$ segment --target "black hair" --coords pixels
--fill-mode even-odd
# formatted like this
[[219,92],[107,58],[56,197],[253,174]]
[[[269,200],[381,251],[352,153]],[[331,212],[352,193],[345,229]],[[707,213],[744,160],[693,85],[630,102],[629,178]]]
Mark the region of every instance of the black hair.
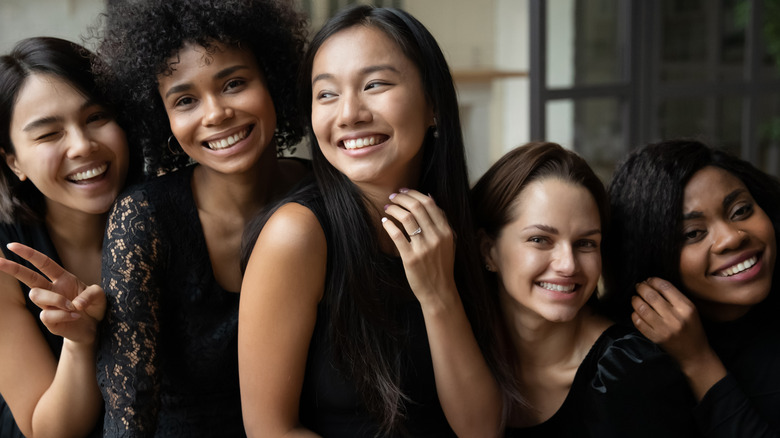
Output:
[[[335,355],[343,370],[349,370],[368,409],[378,420],[384,433],[400,427],[404,414],[404,406],[408,401],[400,386],[400,365],[397,358],[404,356],[401,343],[387,316],[391,312],[366,284],[376,284],[381,281],[374,269],[381,255],[377,239],[378,230],[373,226],[370,203],[354,183],[329,163],[320,150],[312,132],[311,138],[314,175],[321,191],[331,230],[328,240],[331,269],[327,277],[323,303],[332,323],[327,331],[336,349]],[[443,209],[457,238],[455,267],[456,283],[476,337],[492,370],[502,365],[493,352],[492,326],[496,319],[486,301],[469,207],[467,170],[455,88],[446,60],[434,38],[422,24],[408,13],[397,9],[356,6],[342,11],[325,24],[312,40],[303,61],[300,79],[301,105],[307,126],[311,127],[312,84],[311,75],[314,58],[322,44],[338,32],[357,26],[363,26],[381,31],[395,43],[419,71],[426,99],[433,109],[437,122],[437,136],[430,128],[423,141],[421,174],[417,190],[432,195],[439,207]],[[407,324],[400,332],[410,329]],[[339,238],[349,235],[350,239]]]
[[[113,106],[108,96],[99,90],[91,66],[97,61],[91,52],[78,44],[62,39],[50,37],[34,37],[19,41],[9,54],[0,57],[0,150],[4,156],[15,152],[10,133],[10,125],[19,93],[29,77],[35,74],[49,74],[65,80],[79,92],[111,110]],[[45,206],[44,197],[29,179],[21,182],[2,159],[0,174],[0,221],[8,223],[18,220],[35,222],[43,220]],[[135,172],[137,157],[131,154],[127,180],[136,179]]]
[[775,178],[757,169],[753,165],[726,152],[692,139],[675,139],[647,145],[631,153],[618,165],[609,188],[613,218],[611,243],[607,248],[604,274],[608,293],[609,310],[614,318],[627,321],[631,313],[630,299],[635,292],[635,285],[651,276],[663,278],[678,286],[682,285],[680,274],[680,257],[682,246],[682,212],[685,187],[696,172],[708,166],[720,168],[730,173],[742,181],[757,203],[769,217],[775,230],[780,226],[780,182]]
[[216,48],[216,44],[248,49],[253,53],[263,74],[277,114],[276,145],[279,153],[299,143],[303,132],[297,105],[295,81],[308,30],[305,18],[295,7],[294,2],[279,0],[140,0],[110,2],[103,17],[105,22],[97,52],[104,63],[99,66],[104,87],[117,93],[126,104],[126,110],[135,122],[132,127],[143,150],[148,172],[158,174],[183,166],[191,162],[186,154],[174,152],[168,142],[171,132],[166,111],[158,91],[157,76],[171,73],[169,59],[188,43],[200,44],[211,54]]

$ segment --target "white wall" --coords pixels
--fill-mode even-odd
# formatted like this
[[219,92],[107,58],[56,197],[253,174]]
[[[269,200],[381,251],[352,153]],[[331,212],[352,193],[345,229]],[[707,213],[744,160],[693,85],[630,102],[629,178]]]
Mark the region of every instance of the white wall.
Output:
[[17,41],[26,37],[39,36],[54,36],[70,40],[79,43],[83,43],[82,36],[86,34],[87,27],[95,23],[99,13],[103,11],[105,4],[103,0],[0,0],[0,53],[4,54],[10,51]]

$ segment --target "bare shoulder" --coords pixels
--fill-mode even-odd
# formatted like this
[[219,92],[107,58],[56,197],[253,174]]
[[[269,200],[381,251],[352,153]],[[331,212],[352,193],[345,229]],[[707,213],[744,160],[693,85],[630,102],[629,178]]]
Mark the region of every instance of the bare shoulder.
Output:
[[260,234],[256,247],[268,245],[288,247],[290,249],[314,250],[321,246],[325,247],[325,236],[322,226],[314,213],[308,208],[300,204],[292,202],[280,207],[268,220]]

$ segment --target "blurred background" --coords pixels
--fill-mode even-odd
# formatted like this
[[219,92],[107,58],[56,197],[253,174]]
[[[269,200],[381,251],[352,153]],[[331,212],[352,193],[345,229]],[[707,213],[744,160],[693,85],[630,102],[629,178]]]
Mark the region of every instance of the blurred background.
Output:
[[[472,181],[506,151],[528,141],[542,139],[558,142],[581,153],[607,183],[616,162],[629,150],[647,142],[679,136],[696,137],[740,155],[771,174],[780,175],[780,0],[339,0],[294,0],[309,14],[314,31],[334,12],[356,2],[406,9],[426,25],[439,42],[449,62],[458,89]],[[83,43],[89,27],[94,25],[107,2],[125,0],[0,0],[0,52],[5,53],[21,38],[38,35],[58,36]]]

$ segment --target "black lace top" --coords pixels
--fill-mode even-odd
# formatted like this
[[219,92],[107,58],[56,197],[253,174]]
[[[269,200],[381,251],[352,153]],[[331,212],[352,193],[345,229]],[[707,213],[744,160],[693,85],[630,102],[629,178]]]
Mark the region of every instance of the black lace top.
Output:
[[645,437],[650,438],[697,437],[692,414],[694,400],[682,373],[673,361],[657,346],[632,329],[618,325],[613,325],[602,333],[577,370],[568,395],[559,410],[545,422],[531,427],[507,429],[506,437],[583,437],[606,438]]
[[215,280],[191,187],[192,166],[132,188],[119,198],[109,218],[104,246],[102,275],[108,303],[98,351],[98,381],[106,403],[105,436],[223,437],[244,436],[239,393],[237,354],[237,323],[239,295],[222,289]]

